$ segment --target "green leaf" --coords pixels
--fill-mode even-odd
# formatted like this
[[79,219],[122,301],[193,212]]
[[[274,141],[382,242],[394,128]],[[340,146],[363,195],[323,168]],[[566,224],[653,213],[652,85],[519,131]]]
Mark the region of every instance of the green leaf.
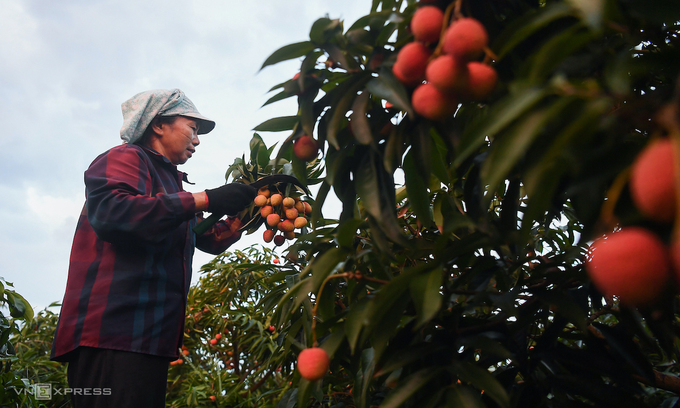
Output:
[[517,19],[512,23],[498,36],[492,48],[497,51],[497,56],[501,59],[520,43],[546,26],[556,20],[561,18],[568,17],[573,15],[573,8],[567,3],[560,2],[556,3],[552,3],[544,7],[530,11],[522,18]]
[[258,131],[268,131],[272,132],[285,131],[291,130],[300,122],[300,117],[296,115],[297,116],[288,116],[280,117],[269,119],[256,126],[253,130]]
[[359,228],[363,223],[363,221],[358,219],[351,219],[345,221],[338,226],[338,230],[336,235],[336,239],[340,247],[353,248],[355,240],[357,236],[357,232]]
[[337,149],[341,149],[337,139],[337,134],[341,125],[346,119],[346,115],[350,107],[354,101],[359,90],[363,88],[366,82],[370,77],[370,73],[364,72],[362,73],[353,75],[342,83],[342,84],[333,90],[333,99],[330,105],[332,109],[327,113],[330,117],[327,127],[327,134],[326,136],[328,143]]
[[452,370],[461,380],[470,384],[487,395],[502,407],[506,408],[510,407],[510,399],[505,389],[492,374],[485,369],[479,367],[471,363],[463,362],[454,363]]
[[460,144],[460,150],[454,161],[454,166],[458,167],[465,160],[479,149],[484,144],[487,137],[493,137],[508,126],[545,97],[548,93],[547,89],[540,88],[521,86],[514,92],[495,104],[483,116],[476,118],[473,124],[468,127],[463,134]]
[[425,323],[431,320],[439,311],[441,307],[443,298],[441,293],[443,269],[442,265],[438,265],[430,271],[419,275],[412,280],[409,287],[417,312],[417,316],[416,327],[420,327]]
[[330,40],[335,36],[342,33],[343,27],[341,20],[337,19],[330,19],[325,17],[318,19],[314,22],[310,31],[310,40],[314,43],[319,45],[327,43]]
[[354,101],[351,108],[352,110],[350,117],[352,133],[354,137],[360,144],[367,145],[372,145],[375,147],[376,144],[372,134],[366,112],[367,105],[370,99],[370,93],[364,90]]
[[539,82],[553,75],[555,68],[568,57],[592,41],[594,37],[593,33],[580,24],[576,24],[551,38],[533,55],[529,63],[530,67],[529,78],[534,81]]
[[353,302],[347,315],[344,327],[344,331],[347,337],[348,342],[352,355],[355,351],[358,340],[365,322],[365,315],[369,301],[369,297],[365,297],[360,300]]
[[284,46],[277,50],[268,57],[263,64],[260,70],[268,66],[284,61],[301,57],[314,50],[315,46],[311,41],[304,41]]
[[332,248],[315,259],[310,266],[310,270],[312,275],[312,291],[317,292],[324,280],[334,271],[342,266],[341,264],[347,257],[345,251],[339,248]]
[[406,112],[409,116],[413,116],[414,112],[410,100],[410,98],[402,83],[397,80],[390,68],[385,67],[381,67],[378,77],[373,78],[365,85],[369,92],[378,97],[390,102],[397,108]]
[[410,150],[405,157],[403,167],[407,193],[410,206],[423,225],[427,226],[431,224],[432,220],[430,205],[430,198],[426,181],[422,179],[421,174],[418,172],[413,155],[413,150]]
[[397,408],[403,404],[417,392],[427,385],[431,380],[441,375],[441,369],[434,368],[425,368],[413,374],[407,378],[403,384],[401,384],[391,392],[387,396],[379,408]]

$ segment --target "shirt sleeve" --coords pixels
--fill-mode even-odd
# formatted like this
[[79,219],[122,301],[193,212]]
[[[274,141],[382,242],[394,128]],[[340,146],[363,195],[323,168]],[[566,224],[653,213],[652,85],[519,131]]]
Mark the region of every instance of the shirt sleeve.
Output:
[[242,224],[238,218],[227,218],[227,219],[219,221],[203,234],[196,237],[196,247],[202,251],[215,255],[221,254],[223,252],[240,239],[241,235],[241,231],[238,231]]
[[[195,217],[195,202],[191,193],[178,190],[172,193],[154,192],[150,164],[143,151],[129,147],[127,148],[113,149],[95,159],[85,174],[87,217],[94,230],[101,239],[111,242],[132,239],[152,243],[160,242],[173,230],[182,223]],[[179,182],[175,180],[173,185],[178,186]]]

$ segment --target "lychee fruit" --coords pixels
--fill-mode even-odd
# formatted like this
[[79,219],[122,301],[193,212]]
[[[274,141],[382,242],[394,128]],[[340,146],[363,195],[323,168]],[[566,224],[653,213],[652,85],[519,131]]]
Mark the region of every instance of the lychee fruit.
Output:
[[426,69],[426,80],[440,90],[449,93],[458,92],[467,87],[468,81],[468,69],[467,64],[459,62],[452,56],[447,54],[443,54],[430,62]]
[[321,379],[329,369],[330,361],[329,357],[326,351],[318,347],[303,349],[298,356],[297,367],[302,377],[309,381],[315,381]]
[[411,85],[412,84],[421,82],[424,78],[426,68],[428,64],[428,60],[431,54],[431,50],[421,42],[411,42],[402,47],[397,56],[393,69],[394,74],[400,82]]
[[296,157],[301,160],[306,161],[310,161],[317,158],[318,152],[318,145],[316,141],[311,137],[307,135],[303,135],[295,140],[293,143],[293,150]]
[[488,34],[484,26],[478,20],[469,18],[462,18],[453,22],[447,29],[444,35],[443,42],[443,48],[444,53],[449,54],[460,60],[469,61],[477,59],[483,52],[488,43]]
[[441,120],[454,113],[457,106],[456,98],[452,95],[442,92],[433,85],[429,83],[425,83],[416,88],[412,95],[412,105],[416,113],[428,119],[435,120]]
[[674,169],[674,158],[672,142],[668,139],[659,139],[650,143],[636,158],[631,168],[630,183],[630,190],[633,201],[641,213],[649,219],[661,222],[671,222],[675,217],[677,203],[676,198],[676,184]]
[[495,88],[498,80],[498,75],[494,68],[481,62],[474,62],[474,61],[467,64],[468,77],[467,81],[467,85],[461,93],[461,98],[471,101],[478,101],[483,100],[490,95]]
[[263,240],[267,243],[271,242],[273,239],[275,235],[275,231],[267,229],[266,229],[263,234]]
[[413,15],[410,25],[411,32],[412,32],[416,41],[427,43],[434,43],[438,41],[440,36],[444,19],[444,14],[442,10],[435,6],[425,6],[417,9]]
[[620,230],[597,239],[593,242],[585,267],[596,288],[607,297],[618,296],[622,303],[634,306],[641,306],[651,304],[663,291],[669,282],[671,276],[669,255],[662,241],[649,230],[639,227],[625,227]]

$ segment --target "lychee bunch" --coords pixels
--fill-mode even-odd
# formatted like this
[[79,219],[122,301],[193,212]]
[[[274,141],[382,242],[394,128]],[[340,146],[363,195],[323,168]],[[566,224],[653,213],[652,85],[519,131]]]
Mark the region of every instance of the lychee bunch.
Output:
[[300,196],[295,195],[286,197],[285,192],[280,191],[274,187],[269,186],[259,189],[258,194],[254,199],[255,206],[259,208],[259,214],[265,221],[267,228],[263,234],[263,240],[268,243],[273,241],[278,246],[283,245],[286,239],[295,239],[295,229],[300,229],[307,226],[309,217],[312,211],[311,205],[307,201],[302,201]]
[[448,26],[444,11],[433,5],[424,5],[417,9],[412,18],[410,26],[414,41],[404,45],[398,53],[393,68],[394,76],[406,86],[414,89],[411,102],[416,113],[428,119],[441,120],[454,113],[459,102],[483,100],[494,90],[498,79],[495,69],[479,60],[485,53],[488,43],[488,35],[486,29],[478,20],[468,17],[457,18]]

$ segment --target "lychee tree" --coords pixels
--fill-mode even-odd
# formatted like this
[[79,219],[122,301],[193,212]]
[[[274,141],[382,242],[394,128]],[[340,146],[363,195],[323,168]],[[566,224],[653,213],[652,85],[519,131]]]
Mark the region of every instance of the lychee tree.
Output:
[[[678,229],[673,222],[660,223],[645,216],[635,205],[629,190],[629,167],[653,139],[680,140],[678,77],[680,66],[678,27],[680,4],[622,0],[372,1],[369,13],[346,28],[343,21],[323,17],[312,24],[309,39],[282,47],[265,60],[262,68],[284,61],[300,60],[299,72],[275,87],[269,104],[294,96],[298,102],[297,113],[264,121],[254,129],[259,132],[285,132],[277,155],[303,183],[308,179],[310,163],[294,154],[295,140],[311,135],[316,142],[324,177],[317,177],[310,233],[299,235],[288,251],[297,259],[285,266],[297,272],[282,285],[272,322],[279,330],[283,354],[296,355],[306,348],[321,347],[330,357],[330,371],[321,379],[309,382],[296,374],[278,406],[485,407],[637,407],[674,406],[680,387],[675,361],[678,357],[677,283],[673,272],[648,304],[620,304],[618,295],[593,285],[586,269],[589,241],[630,226],[651,232],[667,249]],[[439,8],[443,17],[439,41],[414,37],[409,25],[416,11],[426,6]],[[444,44],[448,29],[461,21],[478,22],[486,32],[487,42]],[[429,65],[441,57],[459,59],[437,64],[469,76],[447,82],[448,92],[437,87],[437,75],[426,78]],[[399,65],[399,52],[407,47],[426,57],[424,64]],[[320,211],[331,193],[343,205],[339,216]]]

